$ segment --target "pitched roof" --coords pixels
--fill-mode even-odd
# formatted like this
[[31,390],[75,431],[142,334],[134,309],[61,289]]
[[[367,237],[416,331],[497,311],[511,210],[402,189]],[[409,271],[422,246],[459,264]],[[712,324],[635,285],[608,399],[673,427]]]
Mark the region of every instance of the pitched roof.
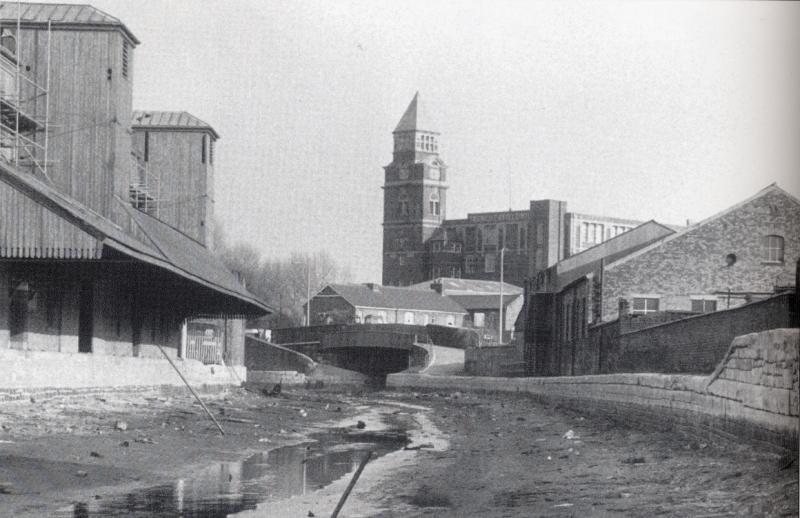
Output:
[[423,310],[465,314],[465,309],[449,298],[441,295],[432,290],[424,290],[385,286],[372,285],[376,289],[364,284],[332,284],[328,286],[355,307],[363,307],[414,310]]
[[[429,290],[432,283],[441,283],[444,295],[497,295],[500,291],[500,283],[497,281],[473,279],[441,277],[433,280],[420,283],[409,286],[410,289],[414,289]],[[505,282],[503,284],[503,293],[508,294],[521,293],[524,291],[521,287]]]
[[559,262],[555,267],[558,277],[558,290],[562,289],[571,283],[596,269],[600,260],[604,260],[606,265],[621,258],[629,255],[649,245],[661,241],[666,237],[674,234],[674,230],[658,222],[651,220],[636,227]]
[[773,183],[752,196],[721,211],[701,221],[684,228],[660,240],[623,257],[619,258],[612,263],[607,263],[606,269],[610,269],[633,259],[686,234],[690,233],[703,226],[729,214],[734,211],[757,199],[772,193],[778,193],[788,198],[800,206],[800,200],[791,194],[779,187],[777,183]]
[[120,226],[29,174],[17,172],[4,166],[0,166],[0,181],[4,182],[53,213],[76,226],[99,241],[103,246],[160,268],[245,303],[250,308],[248,312],[261,314],[274,312],[268,306],[246,290],[234,275],[206,248],[163,223],[131,207],[118,198],[114,199],[125,207],[126,212],[142,232],[144,240],[137,239],[124,231]]
[[118,28],[135,44],[141,43],[126,26],[118,19],[88,4],[38,3],[15,2],[0,2],[0,19],[16,21],[19,15],[21,25],[26,26],[51,23],[52,28],[69,28],[77,26],[92,26],[102,28]]
[[212,126],[193,115],[185,111],[149,111],[137,110],[133,112],[131,124],[132,128],[157,129],[185,131],[200,130],[210,131],[216,139],[220,139],[219,135]]
[[[493,295],[464,295],[452,294],[447,296],[452,299],[467,310],[492,309],[497,310],[499,305],[499,294]],[[503,308],[507,307],[512,302],[522,296],[522,293],[513,293],[515,294],[503,295]]]
[[424,105],[420,99],[419,92],[417,92],[408,106],[396,127],[393,133],[412,131],[420,131],[437,132],[433,129],[437,126],[431,118]]

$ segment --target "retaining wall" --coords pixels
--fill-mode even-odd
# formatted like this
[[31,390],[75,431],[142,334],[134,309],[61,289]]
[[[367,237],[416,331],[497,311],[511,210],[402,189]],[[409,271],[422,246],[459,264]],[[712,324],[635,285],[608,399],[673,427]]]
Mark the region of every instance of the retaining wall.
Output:
[[[0,393],[8,394],[45,391],[51,389],[61,392],[80,391],[88,389],[115,389],[164,386],[185,386],[179,376],[165,359],[112,356],[90,354],[0,349],[0,372],[5,373],[0,380]],[[241,366],[204,365],[198,360],[174,359],[175,364],[193,387],[208,386],[239,386],[246,377],[246,368]]]
[[245,336],[245,365],[249,371],[297,371],[303,373],[309,373],[317,364],[309,357],[299,352],[250,336]]
[[532,396],[541,400],[559,403],[585,413],[596,413],[625,422],[637,422],[662,429],[666,427],[701,435],[713,435],[762,441],[797,450],[799,409],[798,398],[798,349],[800,345],[800,331],[796,329],[778,329],[739,337],[735,340],[715,373],[709,376],[641,373],[539,378],[504,378],[490,377],[430,376],[407,373],[392,374],[387,377],[387,386],[393,388],[467,390],[509,393]]

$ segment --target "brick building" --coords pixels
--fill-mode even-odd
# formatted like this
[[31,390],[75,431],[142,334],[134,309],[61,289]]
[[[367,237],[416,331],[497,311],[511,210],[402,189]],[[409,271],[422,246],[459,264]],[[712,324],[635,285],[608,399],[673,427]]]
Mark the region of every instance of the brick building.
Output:
[[574,365],[565,366],[562,359],[567,358],[574,362],[576,351],[593,333],[600,334],[603,326],[622,317],[633,316],[625,322],[626,331],[637,327],[637,320],[647,326],[737,306],[768,297],[794,284],[797,260],[800,256],[800,201],[773,184],[752,197],[692,226],[678,231],[655,222],[649,222],[617,237],[560,262],[539,273],[526,284],[525,339],[527,360],[531,374],[572,374]]
[[446,219],[448,177],[450,173],[440,154],[439,132],[417,93],[393,132],[394,142],[393,161],[385,167],[383,254],[383,285],[405,286],[440,277],[460,277],[472,279],[499,280],[501,252],[503,248],[504,280],[521,287],[525,278],[563,259],[629,230],[641,223],[631,220],[566,212],[566,202],[551,200],[532,200],[528,209],[483,213],[469,213],[465,219]]
[[425,290],[368,284],[330,284],[310,299],[311,325],[361,323],[394,323],[423,326],[432,324],[461,327],[468,312],[450,298],[430,289]]
[[524,299],[523,288],[504,282],[501,290],[500,282],[459,278],[438,278],[413,285],[409,288],[421,290],[433,290],[450,298],[464,308],[468,314],[464,321],[464,327],[477,330],[484,340],[497,343],[500,313],[500,297],[502,290],[503,310],[503,338],[502,342],[506,343],[514,339],[515,324],[522,309]]

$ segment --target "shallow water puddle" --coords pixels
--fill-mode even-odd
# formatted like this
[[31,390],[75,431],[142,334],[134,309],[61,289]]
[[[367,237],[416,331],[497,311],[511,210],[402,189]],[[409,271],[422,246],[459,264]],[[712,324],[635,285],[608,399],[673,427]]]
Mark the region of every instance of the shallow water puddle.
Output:
[[368,451],[374,451],[374,458],[401,448],[408,443],[404,432],[344,433],[340,431],[316,436],[314,442],[278,448],[268,452],[255,454],[242,461],[218,463],[197,472],[190,477],[177,480],[173,483],[138,490],[111,498],[76,503],[69,508],[61,510],[56,516],[63,518],[118,517],[145,517],[163,518],[170,517],[223,518],[229,514],[248,509],[254,509],[259,502],[282,499],[315,491],[355,470]]

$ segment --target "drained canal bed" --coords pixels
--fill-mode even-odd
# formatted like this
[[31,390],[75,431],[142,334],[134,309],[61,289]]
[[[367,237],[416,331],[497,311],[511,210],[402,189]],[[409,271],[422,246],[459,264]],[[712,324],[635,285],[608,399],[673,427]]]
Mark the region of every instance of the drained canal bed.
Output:
[[313,441],[255,454],[241,461],[218,463],[196,472],[193,476],[179,479],[171,483],[137,490],[112,498],[76,503],[56,514],[59,518],[142,517],[165,518],[170,517],[223,518],[232,513],[255,508],[259,502],[283,499],[315,491],[354,471],[367,453],[372,451],[375,458],[404,447],[409,442],[404,431],[356,432],[335,429],[330,433],[314,435]]

